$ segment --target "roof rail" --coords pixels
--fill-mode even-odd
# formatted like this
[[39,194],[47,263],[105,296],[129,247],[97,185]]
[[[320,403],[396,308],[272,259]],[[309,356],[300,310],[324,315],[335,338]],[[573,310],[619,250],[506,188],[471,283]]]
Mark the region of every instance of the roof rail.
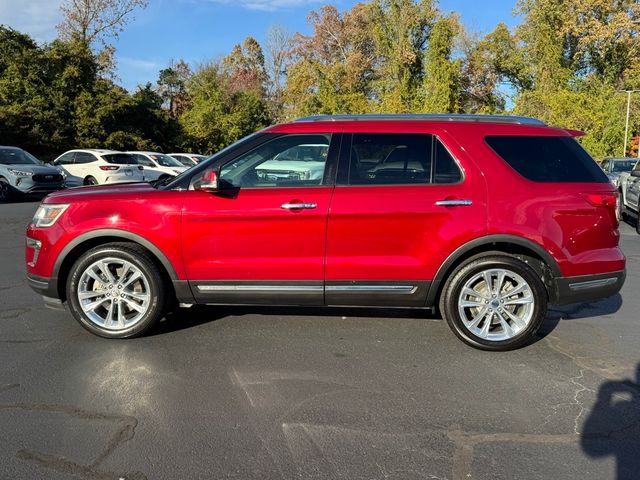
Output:
[[294,122],[342,121],[417,121],[474,122],[501,123],[515,124],[538,125],[546,125],[545,122],[535,118],[519,116],[505,115],[473,114],[353,114],[337,114],[335,115],[317,115],[298,118]]

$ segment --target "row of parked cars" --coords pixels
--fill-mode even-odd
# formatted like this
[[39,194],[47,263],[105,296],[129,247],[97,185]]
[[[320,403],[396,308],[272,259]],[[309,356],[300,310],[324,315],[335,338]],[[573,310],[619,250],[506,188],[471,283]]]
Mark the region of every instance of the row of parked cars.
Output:
[[606,158],[600,165],[617,189],[619,194],[618,208],[620,218],[625,219],[629,214],[637,219],[636,224],[636,230],[640,235],[640,220],[638,220],[640,211],[640,159],[624,157],[622,158]]
[[14,195],[37,194],[49,193],[67,187],[129,182],[157,181],[178,175],[206,157],[198,154],[186,153],[163,154],[158,152],[138,151],[123,152],[103,149],[77,149],[63,153],[50,164],[45,164],[29,153],[17,147],[0,146],[0,202]]

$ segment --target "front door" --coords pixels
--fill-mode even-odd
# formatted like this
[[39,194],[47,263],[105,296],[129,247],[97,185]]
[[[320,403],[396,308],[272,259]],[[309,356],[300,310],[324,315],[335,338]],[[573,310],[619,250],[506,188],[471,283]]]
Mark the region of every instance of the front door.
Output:
[[442,142],[446,132],[425,132],[416,128],[411,134],[406,130],[395,133],[345,132],[336,188],[333,196],[328,224],[325,298],[328,305],[359,305],[424,306],[431,281],[440,265],[456,246],[485,233],[486,229],[486,188],[481,173],[471,165],[462,166],[454,158],[455,144],[450,138],[447,146]]
[[[196,301],[204,303],[285,304],[298,305],[323,303],[325,246],[327,217],[333,189],[333,180],[326,172],[336,170],[325,167],[336,160],[340,135],[323,134],[287,135],[272,135],[257,147],[232,159],[221,167],[219,183],[221,191],[213,194],[191,189],[186,193],[182,219],[182,247],[184,264]],[[191,185],[199,179],[195,176]]]

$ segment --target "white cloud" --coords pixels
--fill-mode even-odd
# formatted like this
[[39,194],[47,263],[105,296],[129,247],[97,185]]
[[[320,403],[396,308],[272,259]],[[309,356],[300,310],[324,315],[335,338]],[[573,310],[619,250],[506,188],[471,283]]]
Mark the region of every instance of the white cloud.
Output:
[[63,0],[0,0],[0,23],[32,36],[38,41],[49,41],[56,37],[55,25],[61,21],[60,6]]
[[147,60],[129,57],[124,56],[122,57],[118,57],[117,60],[120,65],[129,69],[141,71],[152,71],[157,72],[161,67],[162,69],[162,64],[158,62]]
[[321,0],[206,0],[207,2],[239,6],[247,9],[261,11],[274,11],[286,9],[291,9],[301,7],[305,7],[311,4],[319,2]]

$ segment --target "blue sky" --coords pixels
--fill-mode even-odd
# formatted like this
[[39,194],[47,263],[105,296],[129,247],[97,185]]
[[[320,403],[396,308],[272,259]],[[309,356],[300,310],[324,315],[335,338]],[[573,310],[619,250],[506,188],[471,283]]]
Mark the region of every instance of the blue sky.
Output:
[[[341,10],[350,8],[357,1],[349,0],[324,1],[316,0],[149,0],[149,8],[135,13],[135,17],[115,43],[117,54],[117,78],[125,88],[132,90],[138,85],[148,81],[155,82],[159,70],[169,64],[172,59],[184,59],[191,64],[197,64],[227,54],[235,43],[241,42],[249,34],[261,41],[268,27],[273,24],[281,24],[291,31],[310,32],[306,19],[308,12],[330,2]],[[31,35],[39,41],[47,41],[55,37],[55,25],[60,20],[59,7],[63,0],[0,0],[0,22]],[[489,32],[500,20],[513,27],[518,21],[512,13],[516,0],[440,0],[440,7],[443,12],[457,11],[468,29],[480,32]]]

